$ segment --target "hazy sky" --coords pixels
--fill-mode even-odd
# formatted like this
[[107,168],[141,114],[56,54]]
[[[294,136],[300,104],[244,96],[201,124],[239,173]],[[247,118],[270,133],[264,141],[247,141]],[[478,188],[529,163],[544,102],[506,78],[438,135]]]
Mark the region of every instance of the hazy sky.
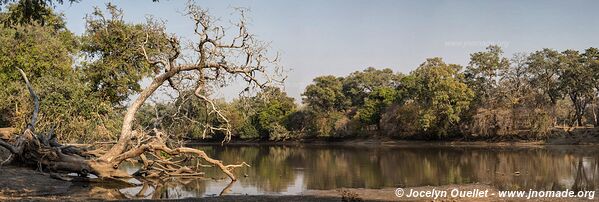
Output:
[[[596,12],[599,7],[599,1],[528,1],[524,0],[510,1],[458,1],[424,0],[402,1],[398,0],[342,1],[338,0],[234,1],[216,1],[196,1],[200,6],[208,8],[213,15],[227,19],[232,12],[231,7],[246,7],[251,9],[252,22],[250,30],[263,40],[272,42],[272,49],[282,53],[282,64],[291,70],[285,87],[289,94],[297,99],[314,77],[329,74],[341,76],[370,66],[380,68],[386,67],[406,73],[414,69],[428,57],[443,57],[446,62],[466,65],[470,53],[483,50],[490,43],[502,45],[508,57],[517,52],[529,52],[547,47],[560,50],[569,49],[582,50],[590,46],[599,47],[599,17]],[[147,0],[131,1],[111,1],[125,11],[125,20],[132,22],[144,22],[147,14],[166,21],[168,31],[186,38],[192,38],[193,24],[189,19],[181,14],[187,1],[161,0],[158,4]],[[56,9],[65,14],[68,28],[79,34],[84,31],[84,16],[92,11],[94,6],[103,7],[108,1],[84,0],[80,3],[60,5]],[[232,98],[236,93],[225,91],[219,95]]]

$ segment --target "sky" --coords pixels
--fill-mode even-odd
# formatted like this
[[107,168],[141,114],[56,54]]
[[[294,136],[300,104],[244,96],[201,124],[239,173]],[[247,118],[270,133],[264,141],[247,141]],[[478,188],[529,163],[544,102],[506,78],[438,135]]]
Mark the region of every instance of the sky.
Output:
[[[289,95],[300,101],[302,92],[314,77],[325,75],[345,76],[352,72],[362,70],[368,67],[390,68],[398,72],[408,73],[430,57],[441,57],[448,63],[467,65],[470,53],[481,51],[490,44],[502,45],[507,57],[520,52],[530,52],[544,48],[581,50],[599,46],[599,17],[596,13],[599,1],[574,0],[570,1],[532,0],[496,1],[474,0],[457,0],[451,1],[435,0],[260,0],[208,1],[208,0],[194,1],[202,7],[208,9],[212,15],[226,21],[230,19],[234,7],[250,8],[251,23],[249,29],[261,40],[271,42],[272,50],[280,52],[283,66],[289,70],[284,86]],[[111,1],[99,1],[84,0],[78,3],[59,5],[55,9],[64,13],[68,28],[78,34],[83,33],[85,28],[84,16],[92,12],[94,7],[104,8],[106,3],[110,2],[124,10],[126,22],[141,23],[149,16],[166,21],[167,31],[188,39],[193,38],[193,23],[183,13],[187,1],[163,0],[154,4],[149,0]],[[215,94],[230,100],[238,94],[234,87]]]

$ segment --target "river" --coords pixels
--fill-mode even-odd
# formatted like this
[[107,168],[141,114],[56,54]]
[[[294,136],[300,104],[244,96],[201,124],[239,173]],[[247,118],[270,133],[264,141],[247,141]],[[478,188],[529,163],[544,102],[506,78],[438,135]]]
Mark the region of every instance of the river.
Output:
[[[381,146],[302,145],[294,146],[218,146],[198,146],[209,155],[226,163],[235,163],[246,162],[252,166],[234,170],[240,179],[233,184],[216,168],[205,168],[206,176],[216,179],[189,179],[175,178],[160,182],[158,186],[151,186],[140,193],[143,186],[125,188],[118,190],[129,198],[180,198],[214,196],[221,194],[244,195],[296,195],[308,190],[328,190],[340,188],[364,188],[373,189],[403,187],[432,186],[455,184],[484,183],[502,190],[562,190],[566,189],[577,190],[595,190],[599,184],[599,148],[591,146],[451,146],[444,145],[432,146],[405,145],[401,146]],[[130,165],[125,168],[130,172],[135,171],[135,166]]]

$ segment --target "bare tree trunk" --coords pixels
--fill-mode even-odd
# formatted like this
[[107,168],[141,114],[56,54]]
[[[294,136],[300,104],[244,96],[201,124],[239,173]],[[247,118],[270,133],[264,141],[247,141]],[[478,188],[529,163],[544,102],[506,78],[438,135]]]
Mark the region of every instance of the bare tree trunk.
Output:
[[123,120],[123,124],[119,138],[118,142],[106,153],[100,159],[110,162],[120,154],[122,154],[126,149],[131,139],[132,129],[132,124],[135,118],[135,115],[137,112],[149,97],[169,78],[173,76],[176,72],[175,69],[171,69],[171,70],[155,78],[151,84],[145,89],[141,92],[139,96],[128,108]]
[[592,107],[592,111],[594,120],[594,125],[595,127],[599,126],[599,120],[597,115],[597,111],[596,107],[597,103],[593,103]]

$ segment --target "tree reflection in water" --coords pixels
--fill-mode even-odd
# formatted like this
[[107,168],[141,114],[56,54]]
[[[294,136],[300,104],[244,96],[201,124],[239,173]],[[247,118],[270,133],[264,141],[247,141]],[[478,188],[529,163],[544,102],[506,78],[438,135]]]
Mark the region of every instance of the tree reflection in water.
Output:
[[345,187],[361,188],[408,187],[415,186],[477,183],[485,183],[502,190],[596,190],[599,162],[598,149],[582,146],[528,147],[454,147],[446,146],[426,147],[412,146],[390,147],[308,146],[202,146],[209,155],[227,162],[248,162],[252,167],[236,170],[241,179],[234,183],[230,183],[221,172],[214,168],[206,168],[206,175],[215,179],[195,178],[172,178],[161,181],[146,181],[143,185],[119,190],[128,198],[178,198],[212,196],[224,194],[298,194],[308,189],[333,189]]
[[[174,178],[166,180],[152,180],[144,181],[141,186],[132,187],[118,190],[123,194],[124,198],[133,199],[167,199],[178,198],[201,197],[206,195],[202,194],[207,192],[204,181],[210,180],[208,179],[193,177],[195,178]],[[218,196],[229,193],[236,181],[230,181],[227,185],[223,187]]]

